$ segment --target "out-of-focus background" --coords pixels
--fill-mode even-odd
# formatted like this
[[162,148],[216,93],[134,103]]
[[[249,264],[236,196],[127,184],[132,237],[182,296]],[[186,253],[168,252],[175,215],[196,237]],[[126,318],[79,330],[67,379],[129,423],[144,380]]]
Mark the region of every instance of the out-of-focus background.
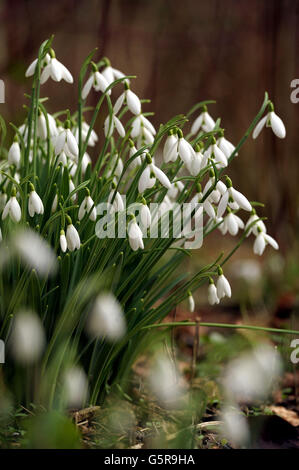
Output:
[[[280,282],[287,282],[286,290],[296,291],[298,286],[296,265],[298,225],[298,212],[299,142],[298,129],[299,105],[291,102],[291,81],[299,76],[299,0],[183,0],[91,0],[87,1],[71,0],[50,1],[42,0],[2,0],[0,10],[1,25],[0,30],[0,76],[6,84],[6,103],[1,105],[1,112],[8,121],[20,122],[25,113],[22,107],[31,82],[23,77],[26,67],[36,56],[40,42],[55,33],[54,46],[58,57],[72,72],[76,81],[75,86],[50,82],[43,86],[43,94],[51,97],[48,107],[51,111],[76,106],[77,78],[82,61],[94,47],[98,46],[98,57],[108,56],[116,67],[128,74],[136,74],[139,78],[134,81],[133,88],[139,96],[153,99],[147,109],[156,112],[153,121],[156,126],[178,113],[187,112],[194,103],[204,99],[215,99],[218,103],[209,107],[213,118],[222,117],[222,125],[227,131],[227,137],[235,144],[240,139],[259,108],[267,90],[286,126],[288,136],[282,141],[276,138],[270,130],[265,130],[256,141],[249,139],[229,171],[236,186],[252,199],[264,201],[267,207],[258,213],[269,216],[268,230],[280,243],[280,254],[271,259],[274,268],[280,270]],[[94,104],[96,98],[94,94],[89,103]],[[247,247],[249,257],[250,243]]]

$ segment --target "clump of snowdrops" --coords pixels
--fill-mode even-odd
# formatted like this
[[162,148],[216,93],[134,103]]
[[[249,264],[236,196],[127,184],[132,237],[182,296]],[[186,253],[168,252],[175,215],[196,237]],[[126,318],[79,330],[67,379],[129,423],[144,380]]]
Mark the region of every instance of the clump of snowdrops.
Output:
[[[134,76],[125,75],[111,65],[107,57],[95,62],[95,50],[88,56],[81,69],[78,81],[78,109],[72,114],[67,110],[47,113],[48,99],[41,94],[46,80],[65,81],[72,86],[72,73],[56,58],[51,39],[41,45],[38,56],[28,68],[25,75],[33,81],[24,123],[13,126],[15,136],[7,151],[4,147],[5,123],[1,118],[2,133],[0,174],[1,226],[1,275],[0,292],[1,337],[7,346],[6,363],[3,367],[6,387],[20,400],[31,400],[50,406],[74,407],[101,401],[115,383],[121,391],[139,351],[156,326],[182,301],[188,300],[191,312],[195,307],[192,293],[202,284],[207,284],[207,298],[211,304],[219,303],[224,296],[231,297],[231,287],[224,273],[224,264],[246,237],[252,234],[254,253],[261,255],[268,244],[278,250],[278,244],[267,232],[264,222],[257,214],[255,204],[249,201],[227,174],[229,166],[252,131],[255,139],[264,126],[270,127],[279,138],[285,137],[285,129],[266,93],[262,106],[245,134],[236,147],[227,140],[219,118],[215,121],[207,110],[212,101],[199,102],[185,115],[176,116],[156,129],[150,121],[151,112],[146,111],[148,100],[140,99],[134,92]],[[159,232],[157,237],[150,237],[150,225],[155,224],[159,229],[166,214],[172,223],[178,215],[177,208],[191,202],[190,220],[192,224],[199,213],[203,221],[201,233],[204,242],[209,233],[218,229],[223,235],[236,236],[243,231],[232,253],[218,256],[194,275],[179,271],[179,265],[192,251],[188,244],[194,235],[182,230],[179,235],[174,234],[171,222],[168,235]],[[110,216],[124,215],[125,237],[100,237],[98,231],[103,215],[97,208],[106,202]],[[98,100],[89,123],[84,118],[90,110],[88,99],[91,93],[97,94]],[[97,116],[108,110],[103,129],[97,125]],[[88,147],[94,148],[98,157],[93,163],[88,153]],[[133,204],[138,204],[140,218],[128,208]],[[161,211],[152,214],[151,203],[158,203]]]

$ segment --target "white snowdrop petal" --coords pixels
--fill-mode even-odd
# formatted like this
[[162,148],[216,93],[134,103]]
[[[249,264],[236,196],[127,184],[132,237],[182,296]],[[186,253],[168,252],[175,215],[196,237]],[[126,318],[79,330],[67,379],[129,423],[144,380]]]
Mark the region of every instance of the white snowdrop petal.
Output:
[[233,187],[229,189],[233,198],[241,208],[247,211],[252,211],[252,207],[250,203],[246,197],[243,194],[233,188]]
[[125,96],[125,92],[123,92],[118,98],[115,103],[113,109],[114,114],[117,114],[120,110],[124,102]]
[[270,114],[270,120],[272,129],[275,135],[280,138],[285,138],[286,134],[286,130],[283,122],[279,116],[273,111]]
[[120,120],[115,116],[113,117],[115,126],[121,138],[125,137],[125,130]]
[[203,113],[201,113],[195,120],[192,125],[191,128],[191,135],[197,134],[198,130],[199,131],[202,124],[203,118]]
[[155,175],[162,185],[168,189],[172,188],[171,187],[171,184],[168,178],[163,171],[153,164],[152,163],[151,168]]
[[94,78],[92,74],[88,79],[83,87],[81,94],[82,98],[82,99],[86,99],[88,95],[89,94],[93,84]]
[[133,92],[129,89],[128,88],[126,95],[127,104],[129,109],[133,114],[138,115],[141,113],[141,103],[139,97]]
[[266,233],[264,233],[264,237],[267,243],[269,243],[274,249],[278,250],[279,248],[279,246],[275,239]]
[[253,131],[252,137],[254,138],[252,139],[256,139],[264,127],[267,121],[268,116],[265,116],[258,122]]
[[38,60],[39,59],[35,59],[29,66],[26,71],[25,73],[25,77],[29,77],[33,75],[34,75],[34,74]]
[[261,233],[256,237],[253,247],[254,254],[256,254],[260,256],[262,255],[266,246],[265,240],[263,234]]
[[226,209],[228,203],[229,197],[229,193],[227,189],[226,191],[223,195],[218,206],[217,215],[218,218],[222,217]]

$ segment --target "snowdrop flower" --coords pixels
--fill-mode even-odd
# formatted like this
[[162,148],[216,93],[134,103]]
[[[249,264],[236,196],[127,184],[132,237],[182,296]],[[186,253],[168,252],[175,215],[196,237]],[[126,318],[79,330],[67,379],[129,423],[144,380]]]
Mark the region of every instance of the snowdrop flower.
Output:
[[177,181],[173,183],[172,183],[170,188],[167,192],[168,197],[174,200],[176,199],[179,193],[181,193],[184,189],[184,184],[181,182],[183,181]]
[[208,296],[208,300],[210,304],[210,305],[219,304],[220,301],[217,294],[217,291],[216,287],[212,278],[211,277],[209,281]]
[[62,252],[66,252],[67,248],[67,242],[64,230],[61,230],[60,233],[60,245]]
[[[75,186],[70,176],[69,181],[69,191],[70,195],[75,189]],[[71,196],[71,200],[74,202],[75,202],[77,198],[77,194],[75,193]]]
[[51,208],[51,213],[53,213],[57,210],[58,202],[58,195],[56,192],[56,194],[53,201]]
[[93,199],[90,197],[90,193],[88,189],[87,188],[86,193],[87,193],[80,206],[78,214],[78,219],[81,220],[84,218],[85,214],[89,214],[89,216],[90,220],[95,221],[97,216],[96,207],[95,207]]
[[20,364],[31,364],[37,361],[40,357],[43,351],[45,344],[45,333],[40,318],[35,313],[28,311],[22,311],[13,316],[12,329],[10,341],[13,356]]
[[[37,57],[29,66],[26,71],[25,73],[25,77],[27,78],[34,75],[38,60]],[[45,67],[50,62],[51,56],[47,53],[41,64],[41,68]]]
[[41,199],[39,196],[36,192],[34,187],[30,182],[30,191],[28,205],[28,211],[30,216],[32,217],[36,214],[43,214],[44,212],[44,207]]
[[21,155],[20,145],[19,144],[17,140],[15,140],[11,146],[8,153],[8,161],[10,165],[15,165],[17,169],[18,168],[20,167]]
[[[104,93],[109,85],[108,81],[107,80],[103,74],[99,72],[97,67],[95,63],[91,61],[92,71],[92,72],[90,76],[84,86],[81,95],[83,100],[87,98],[87,97],[90,92],[91,88],[94,88],[95,91],[100,91]],[[108,90],[108,95],[110,95],[112,90]]]
[[[82,123],[81,130],[82,140],[85,142],[87,138],[87,137],[90,127],[84,120]],[[89,136],[88,145],[94,147],[96,144],[98,140],[98,137],[95,131],[92,129]],[[76,128],[75,132],[74,133],[77,143],[79,143],[79,128]]]
[[67,406],[71,408],[81,408],[88,396],[88,383],[87,378],[83,369],[77,366],[73,366],[68,369],[65,373],[63,379],[63,389]]
[[189,310],[192,314],[194,312],[195,308],[195,302],[191,292],[189,290],[188,295],[188,302]]
[[91,164],[91,158],[88,153],[85,152],[82,158],[81,166],[82,174],[84,175],[86,171],[89,164]]
[[128,227],[128,231],[129,243],[133,251],[135,251],[139,249],[139,248],[144,249],[144,246],[142,237],[143,235],[141,230],[136,221],[135,216],[129,223]]
[[[250,227],[250,228],[245,236],[248,237],[252,232],[256,237],[259,233],[258,229],[260,229],[260,231],[266,232],[266,227],[263,221],[261,220],[259,220],[259,218],[256,213],[255,209],[253,209],[251,215],[248,220],[245,226],[245,231]],[[252,224],[251,228],[250,226],[251,224]]]
[[151,213],[149,208],[146,203],[146,201],[143,197],[142,205],[140,211],[140,216],[142,224],[145,228],[148,228],[151,224]]
[[226,296],[229,297],[231,297],[231,288],[229,283],[225,276],[223,275],[223,271],[221,267],[219,265],[218,270],[217,290],[217,295],[219,299],[221,299]]
[[169,358],[165,354],[160,354],[156,359],[149,375],[149,384],[150,388],[163,406],[170,407],[178,407],[180,404],[186,384],[179,372]]
[[261,119],[256,126],[253,132],[253,139],[256,139],[264,127],[271,127],[275,135],[280,138],[285,138],[286,134],[284,123],[274,111],[274,107],[272,103],[269,104],[269,109],[268,114]]
[[199,182],[197,185],[197,193],[193,198],[192,197],[191,204],[197,204],[195,203],[201,204],[205,212],[208,214],[210,218],[215,219],[215,210],[213,206],[210,201],[210,196],[206,198],[203,202],[201,202],[204,196],[202,192],[201,191],[201,186]]
[[125,334],[126,330],[126,324],[124,314],[121,305],[111,292],[103,292],[97,297],[93,308],[88,318],[86,327],[88,334],[92,337],[103,337],[112,342],[120,340]]
[[168,178],[163,171],[156,166],[152,161],[150,154],[147,154],[146,156],[148,164],[144,171],[142,173],[139,180],[138,185],[138,189],[139,193],[143,193],[147,189],[149,189],[153,187],[155,183],[157,178],[163,186],[170,190],[171,184]]
[[168,135],[165,142],[163,150],[163,158],[165,163],[176,160],[178,156],[178,152],[172,150],[176,148],[176,144],[178,143],[178,139],[177,134],[173,132],[175,131],[172,129],[168,132]]
[[217,141],[217,145],[219,149],[223,152],[227,159],[228,160],[235,149],[235,146],[224,137],[224,135],[223,131],[221,131],[221,135]]
[[[139,155],[133,159],[130,165],[131,170],[139,166],[141,166],[142,163],[141,156]],[[130,138],[129,141],[129,158],[132,158],[137,152],[137,150],[134,143]]]
[[258,229],[258,234],[256,237],[253,247],[254,254],[260,255],[260,257],[263,253],[265,249],[267,244],[271,245],[275,250],[279,250],[279,246],[275,239],[259,228]]
[[59,135],[54,138],[54,148],[56,156],[63,152],[69,157],[73,160],[78,161],[78,157],[79,151],[77,142],[75,137],[72,133],[70,129],[70,125],[69,121],[66,121],[65,128],[60,131]]
[[113,203],[112,203],[112,199],[114,195],[115,191],[113,187],[108,197],[108,204],[112,204],[112,210],[113,212],[117,212],[124,211],[124,204],[123,199],[119,192],[117,191],[114,198]]
[[117,114],[123,105],[123,104],[127,104],[129,110],[130,110],[132,114],[139,115],[141,112],[141,103],[139,98],[135,93],[130,90],[128,83],[125,83],[125,90],[119,97],[115,103],[114,108],[114,113]]
[[215,122],[211,116],[209,114],[206,106],[203,106],[203,110],[201,114],[195,119],[191,128],[191,135],[197,134],[201,127],[205,132],[209,132],[213,130],[215,126]]
[[248,424],[246,418],[242,413],[241,409],[238,407],[231,408],[233,407],[226,405],[223,409],[221,414],[223,423],[222,426],[221,433],[225,439],[229,439],[229,440],[234,446],[239,447],[245,446],[249,444],[250,438],[250,433]]
[[[46,140],[48,136],[47,127],[47,122],[45,117],[43,113],[40,113],[38,117],[37,124],[37,134],[41,139]],[[49,128],[49,137],[54,137],[58,135],[58,131],[57,126],[55,120],[51,115],[47,113],[47,116]]]
[[262,344],[249,352],[243,353],[241,357],[233,360],[228,364],[223,380],[224,389],[228,399],[241,404],[243,402],[251,403],[261,399],[265,399],[268,395],[273,387],[273,385],[279,376],[282,370],[282,365],[280,356],[274,347],[266,344]]
[[[120,71],[119,70],[112,67],[110,62],[109,59],[105,58],[106,66],[102,71],[102,74],[105,78],[109,85],[115,81],[115,80],[120,79],[125,77],[125,75]],[[129,82],[128,78],[124,81]]]
[[214,159],[216,163],[218,163],[220,167],[225,168],[228,164],[227,158],[226,156],[222,150],[220,149],[216,143],[216,140],[213,136],[212,141],[212,143],[206,151],[205,153],[205,157],[209,159]]
[[66,234],[67,246],[70,251],[75,251],[76,249],[80,249],[80,238],[78,233],[75,227],[73,226],[71,218],[68,216],[66,216],[67,222],[67,230]]
[[35,269],[40,276],[44,276],[55,273],[57,266],[56,256],[50,245],[34,230],[27,228],[18,231],[13,238],[13,247],[21,258],[27,264],[30,269]]
[[9,200],[7,202],[4,208],[2,215],[2,220],[3,220],[9,215],[11,219],[15,222],[19,222],[21,219],[21,209],[19,204],[16,198],[16,191],[14,187],[11,192],[11,196]]
[[134,138],[139,138],[140,142],[139,143],[141,147],[142,141],[146,142],[149,146],[150,145],[152,144],[154,140],[154,136],[156,133],[156,131],[154,127],[148,119],[142,114],[138,115],[132,122],[131,137]]
[[106,137],[109,138],[111,137],[113,133],[115,128],[120,136],[121,138],[125,137],[125,130],[120,120],[113,114],[111,115],[113,116],[108,115],[104,123],[104,132]]
[[201,170],[203,168],[206,166],[207,158],[201,153],[199,145],[196,145],[195,151],[191,153],[191,157],[190,161],[186,165],[189,171],[192,176],[197,176]]
[[50,48],[50,57],[49,61],[43,70],[40,79],[40,83],[43,84],[50,78],[57,82],[64,80],[68,83],[73,83],[73,78],[71,74],[67,68],[60,62],[56,59],[54,50]]
[[233,188],[231,179],[228,177],[226,177],[226,186],[227,188],[225,192],[222,196],[220,202],[218,206],[217,217],[220,218],[224,213],[229,202],[236,202],[238,206],[239,207],[247,211],[252,211],[252,207],[250,203],[244,195],[238,191]]
[[233,236],[237,235],[239,230],[244,228],[244,222],[235,214],[233,214],[229,209],[229,211],[226,217],[224,217],[223,222],[224,223],[220,226],[223,234],[224,235],[228,232]]

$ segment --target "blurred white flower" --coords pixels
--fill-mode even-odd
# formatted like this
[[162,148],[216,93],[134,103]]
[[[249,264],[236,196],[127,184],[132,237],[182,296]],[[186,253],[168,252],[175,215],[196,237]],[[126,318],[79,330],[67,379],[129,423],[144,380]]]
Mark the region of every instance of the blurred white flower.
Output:
[[153,393],[154,393],[161,404],[166,407],[179,407],[185,387],[185,383],[183,379],[180,375],[174,364],[168,357],[161,353],[155,360],[149,376],[149,385]]
[[[105,59],[107,63],[106,67],[102,70],[102,74],[110,86],[115,80],[123,78],[125,76],[121,71],[117,69],[112,67],[108,59],[107,58]],[[124,80],[129,83],[129,81],[128,79]]]
[[224,438],[228,439],[234,446],[239,447],[248,445],[250,437],[250,433],[248,424],[246,418],[238,407],[225,406],[223,409],[221,414],[223,422],[221,432]]
[[178,139],[177,134],[174,134],[173,130],[170,130],[165,142],[163,150],[163,158],[165,162],[166,163],[167,163],[171,161],[176,161],[178,154],[176,150],[176,144],[178,143]]
[[115,296],[110,292],[105,292],[98,295],[93,308],[88,318],[86,329],[88,333],[91,337],[104,337],[111,341],[118,341],[125,335],[126,329],[126,324],[124,314],[121,306]]
[[211,159],[211,158],[215,160],[215,162],[219,164],[219,166],[223,168],[227,166],[228,164],[227,158],[223,151],[219,148],[216,142],[215,138],[213,138],[212,143],[208,148],[205,153],[205,157],[209,158],[207,159]]
[[250,403],[267,398],[282,371],[282,364],[280,356],[275,347],[267,344],[262,344],[253,349],[252,351],[244,353],[238,358],[230,362],[227,368],[223,379],[223,383],[226,395],[230,401],[237,403]]
[[14,236],[12,240],[13,242],[13,246],[26,264],[32,269],[34,269],[42,276],[55,273],[57,266],[57,262],[55,253],[52,248],[45,239],[40,236],[37,232],[28,228],[26,229],[20,229]]
[[78,366],[72,366],[64,373],[63,382],[63,388],[68,408],[81,408],[88,396],[88,383],[87,378],[82,368]]
[[[250,228],[247,233],[246,236],[247,237],[252,233],[256,236],[257,236],[259,232],[258,230],[265,232],[266,232],[266,227],[263,221],[261,219],[260,221],[254,209],[253,208],[252,213],[247,222],[244,229],[246,231],[252,223],[253,225]],[[253,224],[253,222],[254,222],[256,223]]]
[[140,216],[142,224],[145,228],[148,228],[151,224],[151,213],[149,207],[145,204],[147,203],[143,203],[141,208],[140,211]]
[[[27,77],[27,78],[34,75],[38,60],[37,57],[36,60],[35,58],[31,64],[30,64],[25,73],[25,77]],[[50,62],[51,56],[47,53],[41,64],[41,68],[46,66]]]
[[35,313],[28,311],[21,311],[13,316],[12,328],[10,340],[11,349],[14,359],[24,365],[36,362],[40,357],[43,351],[45,344],[45,336],[43,326],[41,320]]
[[195,308],[195,302],[193,297],[191,293],[191,291],[188,295],[188,302],[189,310],[192,314],[194,312]]

